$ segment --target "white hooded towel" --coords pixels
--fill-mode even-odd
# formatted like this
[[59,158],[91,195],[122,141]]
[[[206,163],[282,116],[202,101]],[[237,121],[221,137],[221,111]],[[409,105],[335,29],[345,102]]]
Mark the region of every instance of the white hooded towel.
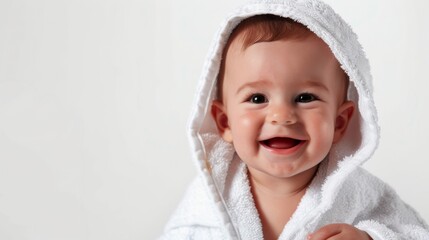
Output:
[[321,227],[333,223],[347,223],[367,232],[374,240],[402,239],[429,240],[428,226],[411,207],[404,203],[390,187],[363,169],[361,165],[370,158],[377,147],[380,133],[377,121],[377,116],[372,94],[372,79],[368,62],[355,34],[347,23],[328,6],[317,0],[260,0],[251,2],[241,7],[228,16],[219,29],[209,53],[201,76],[190,123],[189,134],[194,160],[198,168],[198,175],[189,188],[183,200],[167,225],[161,239],[263,239],[262,226],[251,194],[245,165],[236,154],[232,145],[222,140],[210,115],[209,106],[216,96],[216,82],[224,46],[231,32],[243,19],[260,14],[272,14],[292,19],[305,25],[326,43],[351,81],[348,92],[348,98],[356,103],[357,108],[346,133],[340,142],[334,144],[327,158],[320,165],[316,176],[308,188],[297,209],[284,228],[279,239],[290,240],[294,239],[299,240],[306,239],[307,235]]

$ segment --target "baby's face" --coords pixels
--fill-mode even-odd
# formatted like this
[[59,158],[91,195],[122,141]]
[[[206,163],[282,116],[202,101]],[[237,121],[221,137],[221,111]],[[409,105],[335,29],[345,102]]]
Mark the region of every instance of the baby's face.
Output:
[[334,142],[340,139],[347,126],[348,119],[353,111],[353,103],[344,101],[345,85],[344,75],[337,61],[326,44],[321,39],[311,36],[303,40],[288,40],[256,43],[242,51],[240,40],[234,40],[226,56],[224,81],[223,86],[223,101],[214,103],[214,115],[219,129],[224,139],[233,143],[237,153],[247,165],[252,174],[258,174],[282,178],[296,176],[305,172],[314,171],[316,166],[325,158]]

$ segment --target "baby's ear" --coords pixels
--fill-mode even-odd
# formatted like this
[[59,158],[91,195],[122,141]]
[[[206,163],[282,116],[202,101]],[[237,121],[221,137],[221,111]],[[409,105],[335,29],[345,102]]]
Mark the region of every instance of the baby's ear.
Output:
[[355,109],[355,105],[354,102],[350,101],[346,101],[339,107],[337,115],[335,122],[335,130],[334,134],[333,143],[339,142],[338,141],[342,138],[346,131],[349,123],[353,115]]
[[214,120],[216,124],[218,130],[223,139],[228,142],[232,143],[232,137],[231,128],[230,130],[228,119],[224,105],[221,101],[215,99],[212,103],[211,109],[211,113]]

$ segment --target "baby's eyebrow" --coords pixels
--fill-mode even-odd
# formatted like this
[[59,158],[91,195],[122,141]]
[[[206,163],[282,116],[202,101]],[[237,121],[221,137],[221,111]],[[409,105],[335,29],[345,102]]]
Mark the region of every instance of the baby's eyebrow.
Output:
[[313,87],[318,88],[320,88],[328,92],[329,92],[329,90],[326,85],[320,82],[321,81],[316,81],[306,80],[308,81],[304,81],[303,86]]
[[[272,83],[268,81],[256,81],[252,82],[249,82],[244,84],[237,89],[236,94],[240,93],[243,90],[247,88],[262,88],[272,86]],[[329,90],[327,86],[319,81],[309,80],[304,80],[301,86],[306,87],[320,88],[321,89],[327,92],[329,92]]]
[[272,85],[272,83],[268,81],[255,81],[253,82],[249,82],[244,84],[237,89],[236,94],[240,93],[243,90],[247,88],[260,88],[270,86]]

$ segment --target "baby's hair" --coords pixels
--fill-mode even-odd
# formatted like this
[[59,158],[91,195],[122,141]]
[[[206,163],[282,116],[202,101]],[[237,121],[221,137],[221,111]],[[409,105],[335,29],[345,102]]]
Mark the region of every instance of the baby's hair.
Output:
[[[299,40],[304,39],[314,34],[304,25],[292,19],[269,14],[262,15],[257,15],[243,20],[232,32],[223,49],[222,57],[217,82],[217,99],[222,101],[222,91],[225,69],[226,55],[231,44],[235,39],[240,40],[242,47],[242,51],[246,50],[249,46],[259,42],[270,42],[280,40]],[[348,85],[348,77],[345,73],[346,77],[346,92]]]
[[228,41],[227,46],[228,48],[231,43],[234,40],[238,37],[240,37],[242,42],[242,50],[244,50],[251,45],[260,42],[269,42],[278,40],[289,39],[303,39],[309,36],[312,32],[306,27],[302,24],[295,21],[289,18],[284,18],[279,16],[266,14],[267,15],[257,15],[244,20],[234,29]]

